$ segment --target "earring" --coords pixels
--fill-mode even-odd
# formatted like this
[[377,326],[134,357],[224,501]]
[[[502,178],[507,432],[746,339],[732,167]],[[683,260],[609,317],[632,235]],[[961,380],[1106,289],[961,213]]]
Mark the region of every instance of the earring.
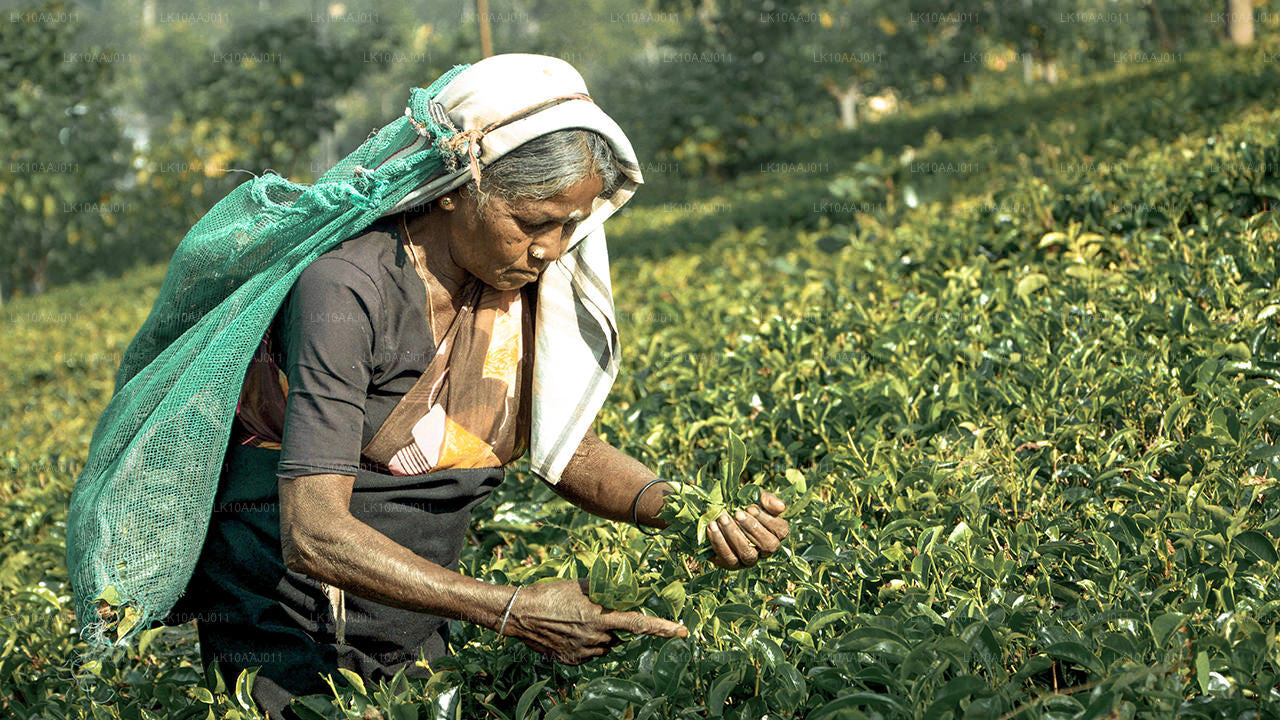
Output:
[[540,260],[545,259],[545,252],[542,248],[538,247],[531,248],[531,254],[535,259]]
[[454,208],[454,204],[452,198],[447,197],[443,197],[439,202],[441,207],[446,210],[451,210]]

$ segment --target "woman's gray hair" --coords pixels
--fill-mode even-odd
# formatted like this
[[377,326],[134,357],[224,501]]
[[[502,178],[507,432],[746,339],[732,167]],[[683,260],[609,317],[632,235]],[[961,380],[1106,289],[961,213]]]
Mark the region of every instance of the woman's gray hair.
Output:
[[490,195],[497,195],[506,199],[547,199],[557,195],[586,178],[599,177],[603,180],[602,198],[610,198],[619,188],[625,178],[609,142],[596,131],[570,128],[550,132],[527,141],[498,158],[483,168],[478,192],[473,179],[464,186],[464,192],[475,198],[477,211],[483,211]]

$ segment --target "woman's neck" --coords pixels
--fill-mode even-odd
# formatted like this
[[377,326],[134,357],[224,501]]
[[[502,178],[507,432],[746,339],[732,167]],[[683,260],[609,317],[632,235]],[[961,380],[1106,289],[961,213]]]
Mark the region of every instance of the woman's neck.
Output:
[[406,219],[410,242],[417,246],[417,251],[426,271],[432,275],[449,294],[451,298],[456,298],[459,291],[471,277],[470,273],[460,266],[453,260],[446,228],[441,226],[439,215],[429,213]]

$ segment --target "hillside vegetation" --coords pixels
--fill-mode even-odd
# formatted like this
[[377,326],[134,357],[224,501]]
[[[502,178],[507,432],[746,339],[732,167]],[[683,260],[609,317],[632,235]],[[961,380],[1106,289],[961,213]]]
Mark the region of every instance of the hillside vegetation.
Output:
[[[480,511],[462,564],[465,574],[522,585],[546,577],[590,577],[598,601],[682,619],[692,632],[685,640],[631,639],[601,660],[578,667],[552,666],[522,646],[471,626],[456,626],[457,651],[429,682],[371,689],[339,674],[333,698],[311,698],[315,717],[406,717],[739,718],[1272,717],[1280,703],[1280,554],[1276,491],[1280,470],[1280,266],[1280,171],[1278,46],[1190,54],[1179,63],[1137,65],[1050,88],[939,102],[847,134],[798,139],[757,173],[724,185],[661,189],[610,223],[614,288],[623,335],[624,368],[597,426],[601,435],[666,477],[711,485],[723,473],[791,498],[793,531],[783,551],[751,570],[727,573],[675,551],[695,529],[688,521],[656,540],[569,507],[519,466]],[[6,305],[1,320],[9,342],[0,366],[0,427],[8,441],[0,462],[0,599],[0,709],[14,717],[250,717],[246,677],[204,690],[191,627],[156,629],[110,658],[80,664],[63,558],[66,503],[121,353],[157,295],[162,266],[114,281],[70,287]]]

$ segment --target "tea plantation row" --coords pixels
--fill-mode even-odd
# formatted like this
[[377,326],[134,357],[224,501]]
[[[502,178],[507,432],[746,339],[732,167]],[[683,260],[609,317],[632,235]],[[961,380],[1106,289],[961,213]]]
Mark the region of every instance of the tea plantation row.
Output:
[[[685,621],[688,640],[631,639],[606,657],[580,667],[553,666],[515,642],[464,624],[456,626],[457,651],[428,683],[369,689],[339,675],[333,696],[308,703],[318,717],[432,717],[1195,718],[1273,717],[1280,713],[1280,575],[1276,502],[1280,388],[1279,150],[1273,50],[1208,52],[1171,67],[1138,67],[1002,100],[1024,110],[997,112],[959,98],[871,127],[862,135],[805,139],[778,161],[817,162],[692,192],[687,201],[632,209],[611,223],[615,287],[624,342],[624,369],[598,425],[601,435],[669,478],[717,474],[732,432],[746,441],[745,480],[798,498],[787,548],[753,570],[731,573],[686,558],[671,543],[576,511],[518,467],[478,514],[462,570],[495,582],[526,584],[546,577],[589,577],[600,600]],[[119,281],[68,289],[3,309],[10,342],[0,372],[0,428],[11,441],[0,460],[0,586],[5,608],[0,638],[0,709],[15,717],[250,717],[246,678],[205,691],[189,628],[158,629],[99,664],[79,664],[62,555],[66,500],[120,353],[154,298],[163,269],[152,268]]]

